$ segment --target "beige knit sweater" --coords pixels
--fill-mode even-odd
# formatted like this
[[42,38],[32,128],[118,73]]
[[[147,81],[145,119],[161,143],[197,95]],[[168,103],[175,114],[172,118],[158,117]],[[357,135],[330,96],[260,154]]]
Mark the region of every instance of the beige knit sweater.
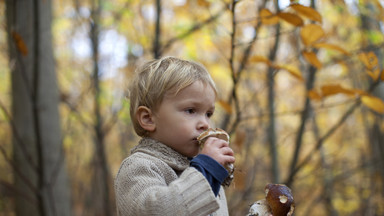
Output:
[[185,157],[167,146],[154,140],[144,137],[132,151],[130,156],[123,161],[117,174],[115,181],[115,190],[117,206],[117,211],[119,216],[154,215],[171,216],[175,215],[180,216],[188,215],[199,216],[213,215],[224,216],[228,215],[227,202],[223,188],[220,189],[219,195],[215,198],[214,194],[207,180],[199,171],[194,168],[189,166],[189,160]]

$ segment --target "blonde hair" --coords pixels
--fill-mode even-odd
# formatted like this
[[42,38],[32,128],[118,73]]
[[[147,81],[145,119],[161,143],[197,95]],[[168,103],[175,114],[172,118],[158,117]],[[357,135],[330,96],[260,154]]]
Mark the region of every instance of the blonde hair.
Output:
[[210,75],[204,66],[196,62],[181,59],[174,57],[162,57],[164,58],[149,61],[137,69],[133,80],[129,89],[130,111],[131,119],[136,133],[140,136],[145,136],[146,132],[140,125],[136,117],[136,113],[139,106],[145,106],[155,112],[157,108],[161,103],[165,94],[169,92],[176,94],[183,89],[195,82],[200,81],[212,87],[217,94],[215,84]]

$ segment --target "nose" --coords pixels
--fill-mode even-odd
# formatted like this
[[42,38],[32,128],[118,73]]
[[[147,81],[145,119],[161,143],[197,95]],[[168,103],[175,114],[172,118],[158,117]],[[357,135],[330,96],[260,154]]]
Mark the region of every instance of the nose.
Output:
[[209,119],[208,119],[205,117],[201,117],[198,122],[197,127],[198,130],[200,131],[204,131],[208,129],[209,127]]

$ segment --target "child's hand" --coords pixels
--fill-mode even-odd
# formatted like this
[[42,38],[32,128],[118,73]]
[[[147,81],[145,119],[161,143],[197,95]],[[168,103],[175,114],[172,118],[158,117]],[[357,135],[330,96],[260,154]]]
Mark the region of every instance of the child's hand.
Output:
[[234,163],[235,159],[233,150],[229,147],[229,143],[228,142],[218,138],[214,137],[209,137],[204,144],[204,146],[200,154],[204,154],[209,156],[215,160],[219,163],[224,166],[228,163]]

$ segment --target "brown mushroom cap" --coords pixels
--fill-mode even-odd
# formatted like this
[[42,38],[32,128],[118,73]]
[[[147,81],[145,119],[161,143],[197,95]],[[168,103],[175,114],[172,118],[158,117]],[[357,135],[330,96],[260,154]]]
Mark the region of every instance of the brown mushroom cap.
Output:
[[201,133],[197,138],[197,139],[201,146],[202,145],[203,145],[207,138],[212,137],[216,137],[220,139],[224,140],[228,142],[229,140],[229,136],[226,131],[223,130],[219,128],[213,129],[214,128],[209,128],[209,129]]
[[294,208],[294,203],[293,196],[292,196],[290,188],[289,189],[286,185],[280,184],[267,184],[265,188],[266,198],[268,204],[271,209],[273,216],[290,216],[293,214]]

